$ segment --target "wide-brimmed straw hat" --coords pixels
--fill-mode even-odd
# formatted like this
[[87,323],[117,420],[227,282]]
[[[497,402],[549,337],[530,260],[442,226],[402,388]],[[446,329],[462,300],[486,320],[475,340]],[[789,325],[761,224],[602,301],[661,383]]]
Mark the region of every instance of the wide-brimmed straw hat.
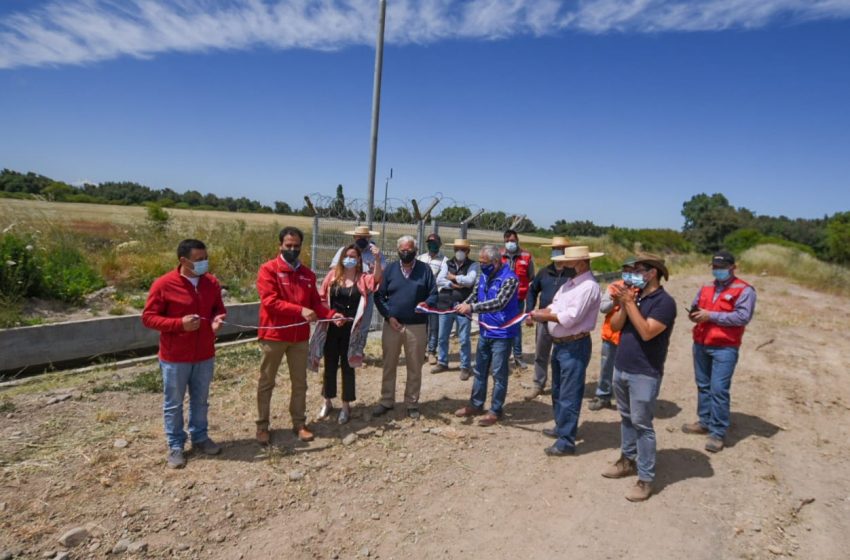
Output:
[[561,236],[556,236],[552,238],[551,243],[541,244],[541,247],[545,247],[562,248],[569,246],[570,242],[569,238]]
[[665,280],[669,279],[669,272],[667,268],[663,257],[652,253],[639,253],[635,259],[635,264],[645,264],[657,269]]
[[381,234],[379,232],[370,230],[368,226],[355,226],[354,230],[342,232],[348,235],[371,236],[377,236]]
[[454,239],[452,246],[455,248],[462,248],[469,249],[474,246],[472,245],[471,245],[468,239]]
[[564,248],[564,255],[553,257],[552,260],[561,262],[566,261],[574,261],[590,259],[601,257],[605,254],[601,252],[590,252],[588,246],[573,246]]

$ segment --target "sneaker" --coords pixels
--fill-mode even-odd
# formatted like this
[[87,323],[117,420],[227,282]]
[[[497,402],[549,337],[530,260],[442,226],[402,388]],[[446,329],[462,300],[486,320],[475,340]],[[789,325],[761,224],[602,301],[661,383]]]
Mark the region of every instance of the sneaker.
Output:
[[428,357],[428,361],[431,366],[432,364],[432,366],[437,364],[437,358],[436,353],[429,353]]
[[472,370],[468,368],[461,368],[459,376],[460,381],[465,381],[469,379],[472,375]]
[[338,424],[343,425],[349,422],[350,418],[350,409],[343,407],[340,411],[339,415],[337,420]]
[[682,425],[681,429],[684,433],[688,434],[699,435],[704,435],[708,434],[708,429],[704,426],[698,422],[687,424]]
[[419,409],[417,408],[408,408],[407,413],[408,417],[412,419],[417,420],[419,419],[421,415]]
[[592,411],[598,411],[607,408],[613,408],[612,404],[610,399],[605,398],[601,397],[595,397],[588,403],[588,409]]
[[322,406],[317,416],[317,420],[321,420],[329,417],[333,410],[333,406],[330,401],[326,401]]
[[713,436],[709,436],[706,441],[705,446],[705,450],[710,451],[708,452],[716,453],[724,449],[725,445],[722,439]]
[[269,445],[270,441],[270,430],[262,428],[257,428],[256,435],[257,442],[261,445]]
[[222,452],[222,447],[213,441],[213,440],[209,438],[201,442],[193,443],[191,449],[199,451],[206,455],[217,455]]
[[632,502],[639,502],[647,500],[651,496],[652,492],[651,482],[639,480],[637,482],[626,495],[626,499]]
[[448,366],[440,363],[438,363],[430,369],[430,373],[432,374],[436,374],[444,372],[448,370]]
[[186,463],[184,456],[183,450],[180,448],[172,448],[168,450],[167,460],[167,464],[168,468],[175,469],[181,469],[185,467]]
[[543,388],[537,385],[533,385],[533,386],[524,397],[524,400],[529,401],[533,400],[537,397],[542,394]]
[[609,466],[601,473],[603,477],[615,479],[631,476],[637,474],[636,465],[636,461],[621,455],[619,459],[613,464]]

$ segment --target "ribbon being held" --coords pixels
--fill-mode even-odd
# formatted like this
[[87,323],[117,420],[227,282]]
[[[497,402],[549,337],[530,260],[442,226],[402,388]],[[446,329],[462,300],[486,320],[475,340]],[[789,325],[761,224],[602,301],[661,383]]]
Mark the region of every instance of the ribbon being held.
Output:
[[[500,325],[492,325],[480,320],[479,321],[480,326],[490,330],[499,329],[506,329],[522,322],[531,314],[528,313],[522,313]],[[444,315],[456,313],[455,309],[445,310],[439,310],[429,306],[425,303],[421,303],[416,306],[416,312],[418,313]]]
[[[255,330],[268,329],[274,330],[291,328],[311,324],[311,321],[304,321],[297,323],[278,326],[268,326],[246,325],[225,321],[224,320],[220,323],[239,328]],[[347,322],[353,321],[353,318],[342,318],[338,319],[320,319],[312,323],[334,323],[338,321]],[[199,317],[200,319],[209,321],[210,320],[204,317]]]

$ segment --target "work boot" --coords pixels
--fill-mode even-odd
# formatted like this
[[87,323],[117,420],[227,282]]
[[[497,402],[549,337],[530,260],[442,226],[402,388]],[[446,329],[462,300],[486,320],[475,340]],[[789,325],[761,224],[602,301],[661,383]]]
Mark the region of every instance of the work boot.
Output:
[[222,447],[209,438],[206,439],[206,440],[192,444],[192,449],[199,451],[206,455],[217,455],[222,452]]
[[615,479],[622,478],[633,475],[637,473],[635,460],[626,457],[621,455],[619,459],[613,464],[608,467],[601,473],[603,477]]
[[168,452],[167,459],[167,464],[168,468],[175,469],[181,469],[185,467],[186,463],[183,452],[182,448],[170,448]]
[[444,372],[448,370],[448,366],[440,363],[438,363],[430,369],[430,373],[432,374],[436,374]]
[[719,438],[713,436],[709,436],[706,441],[705,445],[705,449],[710,452],[716,453],[724,449],[725,445],[723,440]]
[[595,397],[588,403],[588,409],[592,411],[598,411],[607,408],[613,408],[612,404],[610,399],[602,397]]
[[524,398],[524,400],[529,401],[533,400],[537,397],[543,392],[543,388],[535,384],[527,393]]
[[470,378],[472,374],[472,370],[468,368],[461,368],[459,376],[460,381],[465,381],[469,379]]
[[651,482],[647,481],[638,480],[635,485],[631,489],[625,496],[628,501],[635,502],[639,502],[647,500],[652,494]]
[[681,427],[682,432],[687,434],[698,435],[704,435],[708,433],[708,429],[704,426],[698,422],[693,423],[685,424]]

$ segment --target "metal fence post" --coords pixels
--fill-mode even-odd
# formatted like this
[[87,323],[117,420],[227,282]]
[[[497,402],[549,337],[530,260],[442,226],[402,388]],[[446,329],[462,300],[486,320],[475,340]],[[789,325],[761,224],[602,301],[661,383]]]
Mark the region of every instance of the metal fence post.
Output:
[[318,241],[319,231],[319,216],[314,214],[313,219],[312,229],[311,250],[311,270],[316,270],[317,264]]
[[417,235],[417,246],[421,252],[424,245],[424,241],[425,235],[424,233],[425,229],[425,220],[420,220],[418,224]]
[[460,235],[461,239],[467,239],[468,231],[468,224],[465,222],[461,222],[460,227]]

